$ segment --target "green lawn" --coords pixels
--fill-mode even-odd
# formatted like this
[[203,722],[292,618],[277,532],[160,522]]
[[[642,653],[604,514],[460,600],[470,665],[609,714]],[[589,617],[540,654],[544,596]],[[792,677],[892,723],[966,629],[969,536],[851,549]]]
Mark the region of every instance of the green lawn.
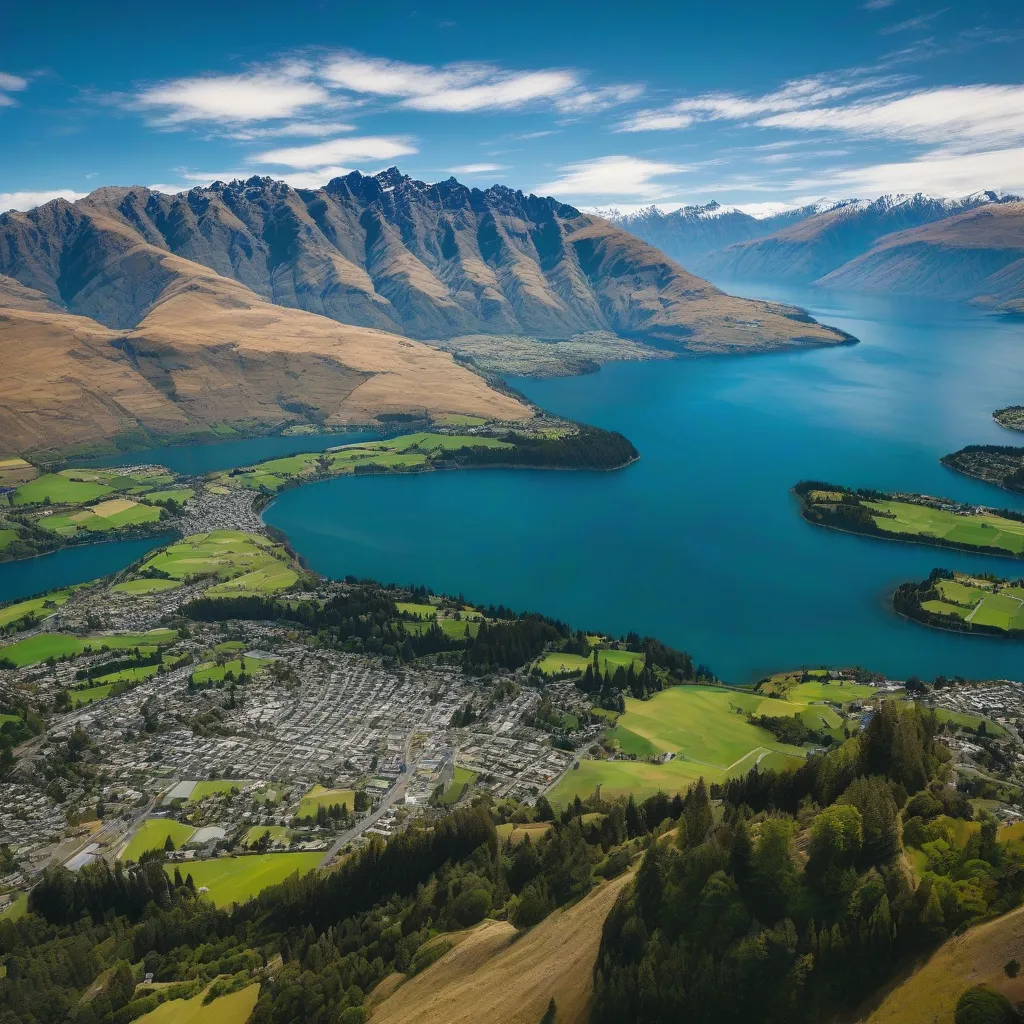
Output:
[[349,789],[328,789],[316,784],[301,800],[296,816],[300,818],[315,816],[320,806],[328,808],[337,804],[345,805],[351,813],[354,809],[354,791]]
[[270,825],[257,825],[251,827],[243,838],[242,843],[246,847],[254,846],[266,832],[270,832],[272,842],[282,841],[286,842],[289,841],[291,834],[290,830],[284,826]]
[[863,506],[876,511],[892,513],[896,519],[879,516],[875,517],[875,523],[882,531],[909,538],[940,538],[955,544],[967,544],[1001,549],[1015,556],[1024,555],[1024,523],[1004,518],[991,513],[967,516],[916,504],[894,501],[863,501]]
[[244,1024],[252,1014],[259,996],[260,983],[253,983],[245,988],[205,1003],[206,989],[190,999],[168,1000],[150,1012],[136,1019],[138,1024]]
[[935,708],[936,715],[941,722],[952,722],[976,730],[983,720],[986,724],[986,730],[990,736],[1003,737],[1007,734],[1002,726],[992,720],[968,714],[953,711],[942,708]]
[[85,689],[74,690],[70,691],[71,704],[74,709],[86,704],[108,697],[112,688],[112,683],[93,686]]
[[127,526],[158,522],[162,516],[159,507],[138,503],[125,498],[114,498],[61,515],[44,516],[39,519],[40,526],[65,537],[70,537],[82,532],[103,532]]
[[856,701],[875,698],[879,695],[878,690],[872,686],[840,680],[830,681],[826,678],[796,683],[774,677],[771,681],[763,686],[763,693],[781,693],[787,702],[797,704],[810,704],[826,701],[833,703],[846,704]]
[[180,581],[156,578],[140,578],[113,585],[112,590],[116,592],[138,595],[157,593],[175,589],[182,585]]
[[0,609],[0,628],[7,626],[21,619],[30,614],[40,617],[44,617],[63,605],[68,600],[72,592],[71,588],[52,592],[39,597],[9,605]]
[[18,668],[44,661],[51,657],[58,658],[80,654],[88,648],[98,652],[104,649],[117,650],[162,646],[173,642],[177,637],[177,630],[157,629],[144,634],[114,635],[104,635],[82,638],[67,634],[51,633],[41,633],[12,644],[0,648],[0,659],[6,658],[14,662]]
[[248,784],[247,780],[204,780],[197,783],[189,797],[188,802],[195,803],[211,795],[236,792]]
[[53,504],[82,504],[112,493],[116,489],[108,483],[99,479],[94,482],[70,479],[66,474],[44,474],[18,487],[13,494],[13,505],[41,504],[48,500]]
[[211,662],[202,664],[196,668],[192,675],[193,679],[196,683],[218,682],[223,680],[229,671],[233,673],[236,681],[243,671],[250,677],[263,667],[271,663],[268,659],[248,658],[243,657],[230,660],[221,665]]
[[454,770],[452,781],[445,790],[441,798],[442,803],[448,805],[455,804],[475,781],[477,777],[477,773],[457,765]]
[[[566,672],[585,672],[587,665],[592,662],[592,655],[585,657],[580,655],[560,653],[550,653],[543,656],[535,664],[544,675],[551,675]],[[640,653],[620,650],[600,649],[598,653],[599,664],[602,672],[614,673],[618,666],[625,668],[632,662],[638,672],[644,665],[644,655]]]
[[220,907],[227,907],[234,903],[245,902],[269,886],[277,884],[296,872],[303,875],[316,868],[323,857],[322,852],[245,855],[241,857],[226,857],[194,862],[184,865],[165,864],[165,870],[171,878],[176,865],[183,874],[190,873],[197,888],[206,886],[210,891],[205,896]]
[[0,912],[0,920],[4,920],[13,922],[18,920],[27,913],[28,894],[23,892],[17,895],[14,901],[7,908]]
[[168,835],[178,849],[185,844],[195,831],[193,827],[170,819],[150,818],[145,820],[131,838],[121,855],[122,860],[137,860],[146,851],[163,849]]
[[153,568],[165,573],[176,582],[209,577],[212,586],[205,592],[209,596],[236,596],[254,594],[271,594],[290,588],[298,580],[298,571],[283,548],[262,536],[239,531],[222,530],[188,537],[154,554],[143,565],[140,572]]
[[437,617],[437,607],[431,604],[427,604],[410,602],[395,602],[400,614],[409,614],[416,617],[427,619],[432,619]]
[[195,493],[193,489],[185,487],[150,491],[142,493],[139,497],[144,501],[157,504],[173,501],[183,504],[194,496]]
[[10,544],[19,538],[19,531],[12,529],[0,529],[0,551],[2,551]]

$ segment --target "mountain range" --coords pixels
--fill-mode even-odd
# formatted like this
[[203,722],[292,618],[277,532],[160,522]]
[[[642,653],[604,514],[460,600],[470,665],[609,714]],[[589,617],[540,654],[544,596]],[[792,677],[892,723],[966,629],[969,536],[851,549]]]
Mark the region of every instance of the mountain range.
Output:
[[486,333],[560,339],[595,330],[679,351],[758,351],[782,346],[844,343],[850,339],[792,307],[730,297],[618,226],[555,201],[496,186],[483,192],[450,180],[426,185],[392,168],[377,175],[348,174],[317,190],[297,190],[280,181],[256,177],[170,195],[139,187],[104,187],[73,204],[59,199],[27,212],[0,214],[0,348],[11,384],[0,397],[0,431],[17,452],[80,445],[121,435],[179,436],[228,424],[265,428],[292,421],[338,424],[370,422],[380,414],[430,416],[460,412],[504,421],[529,417],[531,409],[425,341],[442,340],[458,355],[458,335]]
[[886,195],[872,201],[821,202],[760,219],[716,203],[664,213],[653,208],[622,216],[612,215],[615,222],[715,280],[769,281],[960,300],[1007,312],[1024,311],[1024,202],[1017,196],[982,191],[960,199],[939,199],[922,195]]

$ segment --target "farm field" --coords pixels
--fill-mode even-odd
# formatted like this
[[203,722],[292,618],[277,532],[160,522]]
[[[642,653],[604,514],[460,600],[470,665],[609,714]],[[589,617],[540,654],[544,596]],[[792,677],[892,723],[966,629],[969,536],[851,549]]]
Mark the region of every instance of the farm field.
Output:
[[19,457],[2,457],[0,461],[0,487],[6,488],[15,487],[32,479],[38,475],[38,471],[35,466]]
[[921,606],[925,611],[945,615],[955,615],[965,621],[993,627],[1002,630],[1024,630],[1024,588],[1017,583],[1003,580],[988,580],[956,573],[952,579],[939,579],[935,581],[935,589],[939,592],[940,598],[922,601]]
[[188,798],[188,802],[194,803],[213,795],[240,791],[248,782],[244,780],[204,780],[196,783]]
[[[588,664],[592,663],[593,656],[588,656],[560,653],[547,653],[537,661],[536,665],[543,674],[550,675],[568,672],[584,672]],[[632,662],[638,672],[644,664],[644,654],[635,652],[606,649],[598,649],[599,664],[602,672],[614,673],[619,666],[626,668]]]
[[141,1024],[245,1024],[255,1007],[259,995],[260,985],[255,983],[237,991],[217,998],[205,1004],[206,990],[187,1000],[169,1000],[136,1020]]
[[326,808],[339,804],[347,806],[350,813],[354,810],[354,791],[349,789],[328,789],[316,784],[301,800],[296,816],[300,818],[315,816],[320,805]]
[[77,708],[83,705],[91,703],[109,696],[113,684],[108,683],[94,686],[83,689],[78,689],[69,691],[72,708]]
[[810,704],[824,701],[841,704],[846,704],[865,699],[873,699],[879,695],[877,688],[864,684],[859,684],[846,680],[829,680],[823,669],[808,674],[820,677],[806,682],[801,681],[803,673],[779,673],[760,685],[758,691],[767,694],[778,694],[791,703]]
[[[210,890],[205,896],[221,907],[244,902],[269,886],[277,884],[296,872],[303,875],[316,868],[323,856],[320,852],[307,853],[256,854],[240,857],[225,857],[189,863],[188,869],[197,888],[205,886]],[[165,870],[172,878],[175,864],[164,864]]]
[[114,592],[142,595],[162,592],[174,589],[182,585],[180,581],[156,578],[140,578],[116,584],[111,588]]
[[80,654],[88,648],[99,650],[153,649],[173,642],[177,637],[177,631],[168,629],[157,629],[144,634],[110,635],[100,635],[81,638],[69,634],[49,633],[40,633],[15,643],[0,647],[0,659],[8,658],[18,667],[38,663],[51,657],[58,658]]
[[0,629],[29,615],[44,617],[63,605],[68,600],[72,593],[72,589],[64,589],[24,601],[19,602],[0,608]]
[[448,805],[452,805],[456,803],[475,781],[477,777],[476,773],[460,766],[455,766],[452,780],[441,797],[441,803]]
[[177,582],[206,577],[210,577],[212,586],[206,591],[208,596],[237,596],[251,594],[269,594],[290,588],[298,579],[298,573],[282,547],[263,537],[238,531],[223,530],[188,537],[159,551],[144,563],[137,575],[142,576],[149,570],[158,570]]
[[167,473],[133,476],[110,470],[76,468],[42,475],[22,484],[14,491],[12,505],[29,505],[49,503],[56,505],[83,505],[115,492],[138,491],[153,491],[173,483],[174,477]]
[[863,505],[869,509],[892,514],[895,518],[875,517],[875,524],[885,532],[907,537],[940,538],[953,543],[999,548],[1017,556],[1024,554],[1024,522],[1007,519],[992,513],[967,516],[926,506],[896,501],[864,501]]
[[124,498],[111,498],[63,515],[42,516],[39,520],[40,525],[64,537],[72,537],[82,532],[102,532],[129,526],[158,522],[162,515],[160,508]]
[[169,819],[147,818],[133,835],[121,854],[121,860],[138,860],[141,855],[150,850],[163,849],[167,838],[171,838],[177,848],[185,844],[195,831],[194,827]]

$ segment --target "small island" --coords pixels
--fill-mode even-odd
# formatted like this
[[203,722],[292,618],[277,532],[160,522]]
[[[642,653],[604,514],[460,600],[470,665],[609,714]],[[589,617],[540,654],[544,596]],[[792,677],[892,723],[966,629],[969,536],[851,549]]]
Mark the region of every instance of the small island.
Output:
[[988,574],[968,574],[937,568],[921,583],[904,583],[894,592],[893,605],[898,613],[928,626],[960,632],[1024,639],[1024,579],[1007,580]]
[[1008,429],[1024,432],[1024,406],[1016,405],[995,410],[992,417],[1002,426]]
[[1018,558],[1024,557],[1024,514],[1005,509],[1000,510],[958,502],[951,499],[918,494],[897,492],[890,493],[866,489],[854,489],[818,481],[802,481],[792,489],[801,502],[801,516],[810,523],[842,531],[894,540]]
[[942,464],[954,470],[1012,492],[1024,493],[1024,446],[969,445],[958,451],[940,458]]

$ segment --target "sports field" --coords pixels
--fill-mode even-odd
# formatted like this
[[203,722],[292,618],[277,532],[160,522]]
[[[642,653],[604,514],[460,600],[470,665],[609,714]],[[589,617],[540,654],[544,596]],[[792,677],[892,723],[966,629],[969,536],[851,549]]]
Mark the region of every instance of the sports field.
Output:
[[205,1004],[206,990],[189,999],[168,1000],[152,1011],[137,1019],[138,1024],[245,1024],[251,1015],[258,999],[260,987],[258,982],[238,991],[217,998]]
[[296,814],[299,818],[315,816],[320,805],[326,808],[336,805],[345,805],[351,813],[354,809],[354,791],[350,789],[328,789],[316,784],[302,799]]
[[926,611],[938,614],[957,616],[967,622],[994,627],[1001,630],[1024,630],[1024,588],[1013,582],[1002,580],[987,580],[958,573],[953,578],[936,580],[935,586],[941,595],[940,599],[923,601],[920,606]]
[[[584,657],[580,655],[559,653],[549,653],[538,659],[536,666],[545,676],[567,672],[585,672],[587,665],[592,663],[593,656]],[[638,672],[644,665],[644,654],[620,650],[600,649],[598,653],[599,664],[602,672],[614,673],[618,666],[625,668],[632,662]]]
[[82,638],[68,634],[50,633],[40,633],[15,643],[0,647],[0,660],[7,658],[18,667],[22,667],[44,661],[51,657],[58,658],[80,654],[90,647],[93,651],[110,650],[130,650],[136,648],[152,651],[157,647],[172,643],[177,637],[177,630],[157,629],[144,634],[98,635]]
[[[187,868],[197,888],[206,886],[209,890],[205,896],[221,908],[248,900],[269,886],[277,884],[296,872],[303,875],[316,868],[323,856],[322,852],[304,853],[258,854],[239,857],[225,857],[188,863]],[[165,870],[172,878],[175,866],[184,871],[183,865],[165,864]]]
[[177,582],[208,577],[214,585],[205,592],[209,596],[238,596],[252,594],[271,594],[290,588],[298,579],[298,572],[282,547],[261,536],[238,531],[223,530],[188,537],[156,553],[144,563],[140,570],[158,569]]
[[63,605],[68,600],[73,592],[69,589],[52,592],[43,596],[9,605],[0,609],[0,629],[29,615],[44,617]]
[[1016,556],[1024,555],[1024,522],[1004,518],[990,512],[972,515],[965,515],[921,505],[895,501],[863,501],[862,505],[873,510],[892,514],[895,518],[878,516],[873,520],[881,530],[911,539],[941,538],[951,543],[997,548]]
[[137,860],[146,851],[163,849],[168,835],[178,849],[196,832],[193,827],[170,819],[148,818],[132,836],[121,855],[122,860]]

